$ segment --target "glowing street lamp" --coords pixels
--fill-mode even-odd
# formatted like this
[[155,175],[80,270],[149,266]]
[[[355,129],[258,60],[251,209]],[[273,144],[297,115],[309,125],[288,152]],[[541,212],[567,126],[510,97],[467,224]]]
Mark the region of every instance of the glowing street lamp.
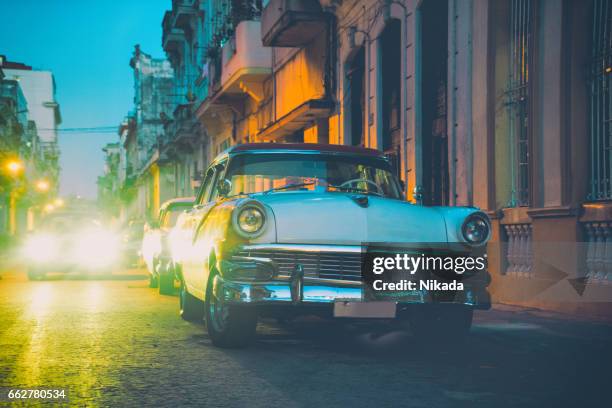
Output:
[[6,165],[6,168],[9,172],[10,173],[15,176],[19,174],[23,169],[23,164],[20,160],[12,159],[14,160],[9,160]]
[[47,180],[41,179],[42,180],[38,180],[35,185],[36,190],[40,192],[48,192],[50,188],[50,184]]
[[52,212],[55,208],[54,204],[50,203],[49,203],[45,205],[44,210],[47,212]]
[[56,198],[54,201],[54,207],[58,208],[59,207],[63,207],[64,205],[64,200],[60,198]]

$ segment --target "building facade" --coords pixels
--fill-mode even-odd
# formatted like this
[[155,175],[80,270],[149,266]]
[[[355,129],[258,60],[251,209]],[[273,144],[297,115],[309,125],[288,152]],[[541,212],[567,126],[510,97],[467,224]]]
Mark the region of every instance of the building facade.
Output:
[[107,143],[102,150],[105,155],[105,163],[103,175],[98,177],[97,181],[98,191],[97,195],[100,208],[109,218],[115,219],[119,219],[120,215],[121,191],[121,179],[120,175],[121,157],[121,151],[119,141],[114,143]]
[[[597,308],[612,299],[612,211],[610,103],[612,5],[609,0],[499,0],[494,2],[483,0],[175,0],[163,20],[163,47],[174,70],[171,101],[163,127],[163,142],[155,162],[169,165],[168,190],[175,196],[191,194],[190,183],[198,180],[208,161],[231,145],[248,142],[319,142],[371,147],[384,151],[395,164],[398,177],[404,182],[406,199],[422,205],[465,205],[481,207],[493,219],[493,237],[488,256],[493,279],[491,288],[496,301],[563,309]],[[168,197],[158,192],[159,200]]]
[[128,145],[128,162],[130,166],[125,168],[134,179],[136,212],[138,218],[147,218],[154,217],[157,213],[162,202],[174,196],[173,176],[165,164],[162,148],[164,141],[164,129],[168,116],[168,112],[174,111],[174,101],[171,94],[173,87],[173,72],[172,68],[167,60],[154,58],[144,52],[136,44],[130,63],[134,76],[134,112],[127,118],[128,126],[125,130],[122,123],[120,132],[126,131],[125,141]]
[[208,138],[205,135],[200,122],[196,119],[195,112],[197,102],[203,100],[207,95],[207,89],[200,81],[202,66],[205,54],[205,45],[208,41],[209,35],[205,18],[211,11],[209,5],[204,2],[192,1],[173,1],[171,10],[165,13],[162,23],[163,32],[162,45],[175,73],[172,94],[175,108],[170,114],[164,127],[165,136],[162,154],[174,179],[174,197],[194,196],[194,190],[201,178],[202,171],[206,164]]
[[21,63],[17,63],[4,60],[3,68],[6,79],[18,81],[20,87],[27,102],[27,117],[35,123],[38,135],[40,160],[46,166],[44,170],[51,183],[53,190],[57,192],[59,184],[59,153],[57,133],[57,129],[61,122],[60,106],[56,98],[56,86],[54,77],[52,72],[43,70],[36,70],[31,67]]
[[25,64],[11,61],[0,55],[0,163],[2,167],[0,174],[0,234],[12,236],[24,232],[33,226],[37,217],[41,214],[46,200],[57,193],[59,172],[57,138],[57,127],[61,122],[59,107],[55,97],[55,85],[52,73],[47,71],[38,71]]

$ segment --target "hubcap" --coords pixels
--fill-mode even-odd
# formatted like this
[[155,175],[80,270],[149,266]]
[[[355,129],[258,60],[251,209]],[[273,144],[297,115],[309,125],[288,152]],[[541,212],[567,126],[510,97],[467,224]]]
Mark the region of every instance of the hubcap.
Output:
[[209,302],[209,312],[211,323],[216,332],[220,332],[224,331],[226,326],[229,313],[228,308],[224,301],[217,298],[213,292],[211,295]]

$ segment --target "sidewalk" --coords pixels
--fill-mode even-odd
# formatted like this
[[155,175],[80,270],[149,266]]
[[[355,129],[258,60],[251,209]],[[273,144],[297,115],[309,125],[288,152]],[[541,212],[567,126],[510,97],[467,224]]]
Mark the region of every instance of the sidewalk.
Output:
[[[589,322],[602,323],[607,323],[612,324],[612,303],[598,303],[596,308],[589,308],[577,309],[572,312],[554,310],[532,307],[500,303],[494,303],[491,310],[503,312],[510,312],[520,314],[524,314],[535,317],[549,319]],[[592,310],[599,310],[599,313],[589,312]]]

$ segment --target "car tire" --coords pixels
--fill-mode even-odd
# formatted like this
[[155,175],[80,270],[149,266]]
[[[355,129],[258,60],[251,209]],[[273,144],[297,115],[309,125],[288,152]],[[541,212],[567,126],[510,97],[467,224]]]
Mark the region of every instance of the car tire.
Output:
[[164,295],[172,295],[174,292],[174,272],[170,264],[166,264],[166,266],[159,265],[158,283],[159,289],[159,294]]
[[469,306],[450,304],[436,304],[432,305],[423,305],[412,310],[409,316],[409,321],[410,327],[415,337],[419,340],[429,343],[460,343],[468,334],[472,325],[473,315],[473,308]]
[[206,320],[207,330],[213,344],[218,347],[225,348],[239,348],[244,347],[250,344],[255,336],[258,318],[256,308],[248,306],[229,305],[216,297],[213,291],[212,279],[207,288],[206,305]]
[[156,276],[152,273],[150,273],[149,276],[149,288],[157,288],[158,286],[158,277]]
[[202,322],[204,315],[204,303],[200,300],[192,295],[188,292],[185,285],[183,281],[181,281],[179,296],[179,312],[182,319],[186,321],[193,322]]

